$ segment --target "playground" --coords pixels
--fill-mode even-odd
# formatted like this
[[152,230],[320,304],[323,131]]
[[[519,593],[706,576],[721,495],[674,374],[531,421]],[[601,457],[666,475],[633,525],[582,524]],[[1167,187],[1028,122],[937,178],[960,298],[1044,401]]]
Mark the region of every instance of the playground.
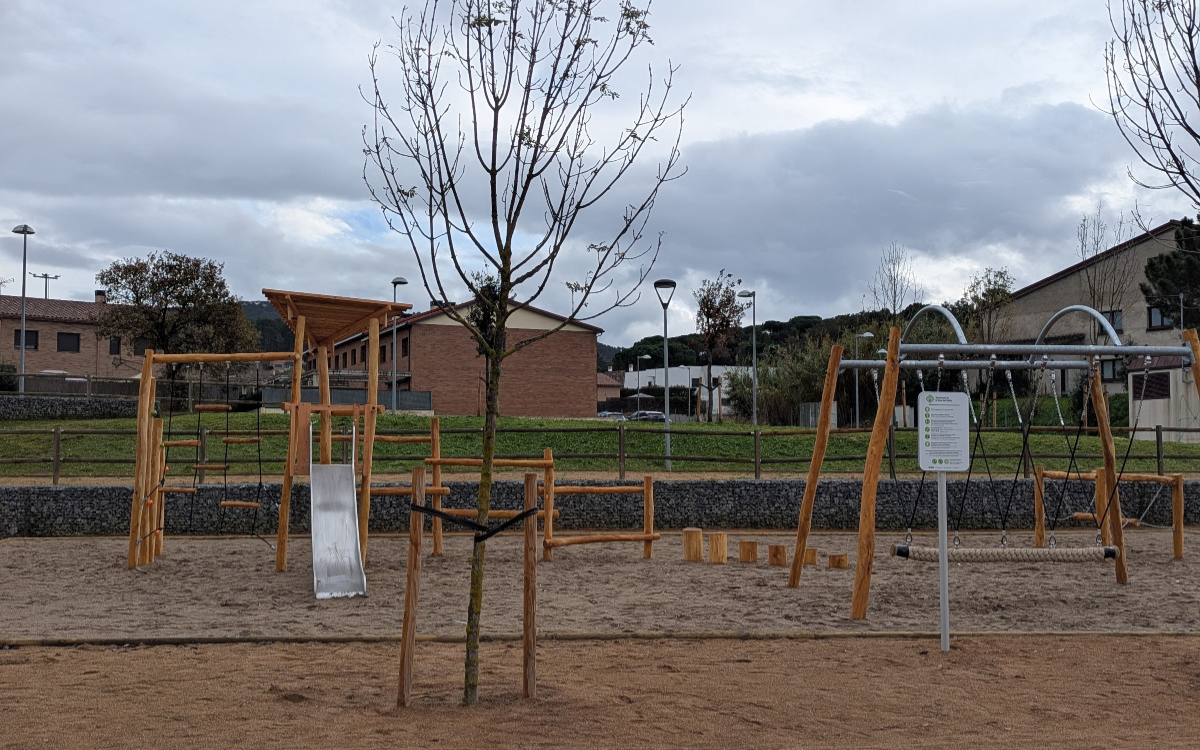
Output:
[[[684,562],[682,535],[666,532],[647,561],[637,545],[595,545],[557,550],[553,561],[538,565],[538,700],[521,700],[521,534],[508,532],[490,540],[484,630],[482,704],[461,709],[462,625],[471,536],[446,533],[443,557],[424,559],[411,709],[395,708],[407,535],[372,535],[368,597],[315,601],[307,540],[297,536],[287,572],[274,573],[274,554],[259,539],[176,537],[154,565],[125,570],[123,538],[9,539],[0,544],[8,606],[0,608],[0,631],[14,639],[89,640],[93,645],[50,648],[28,645],[0,650],[0,723],[34,747],[48,730],[56,748],[117,746],[138,736],[160,747],[330,745],[352,741],[365,747],[567,746],[728,747],[752,732],[756,744],[875,747],[982,740],[1017,747],[1037,741],[1064,748],[1140,742],[1179,748],[1192,742],[1198,681],[1194,634],[1200,614],[1194,558],[1172,562],[1170,531],[1138,529],[1125,534],[1137,585],[1117,586],[1109,563],[1062,567],[955,565],[951,572],[956,636],[951,654],[938,651],[936,567],[889,557],[884,550],[894,534],[880,533],[870,618],[853,622],[848,616],[855,569],[829,569],[827,553],[854,552],[854,534],[813,533],[818,564],[805,566],[803,588],[786,587],[787,568],[759,562]],[[730,531],[728,540],[786,544],[791,534]],[[1088,533],[1061,533],[1063,546],[1093,544]],[[994,535],[966,534],[967,545],[985,545]]]

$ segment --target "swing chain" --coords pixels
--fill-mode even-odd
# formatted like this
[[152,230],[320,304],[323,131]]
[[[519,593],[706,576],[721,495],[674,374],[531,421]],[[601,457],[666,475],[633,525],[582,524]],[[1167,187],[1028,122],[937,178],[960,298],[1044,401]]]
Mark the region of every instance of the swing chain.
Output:
[[1056,541],[1055,530],[1052,528],[1050,531],[1048,542],[1048,547],[1053,550],[1056,546]]
[[1002,549],[1007,549],[1008,546],[1007,533],[1006,529],[1002,529],[1001,534],[1000,544]]
[[959,549],[961,542],[958,529],[957,528],[954,530],[953,545],[954,549]]
[[912,530],[910,526],[907,530],[905,538],[905,545],[911,545],[913,537],[912,534]]

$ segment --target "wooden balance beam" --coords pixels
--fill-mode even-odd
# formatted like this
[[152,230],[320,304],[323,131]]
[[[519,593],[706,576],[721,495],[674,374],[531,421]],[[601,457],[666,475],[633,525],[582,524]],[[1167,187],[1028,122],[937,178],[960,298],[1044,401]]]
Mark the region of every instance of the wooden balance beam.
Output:
[[618,533],[579,535],[564,537],[553,537],[553,514],[544,523],[543,559],[551,560],[550,551],[558,547],[582,544],[622,542],[643,542],[643,559],[651,559],[653,551],[653,542],[660,539],[662,535],[654,532],[654,496],[652,476],[646,475],[641,486],[603,486],[557,485],[553,483],[552,469],[547,472],[550,476],[540,491],[545,500],[544,507],[549,511],[554,511],[554,499],[556,495],[629,495],[640,494],[643,498],[643,533]]

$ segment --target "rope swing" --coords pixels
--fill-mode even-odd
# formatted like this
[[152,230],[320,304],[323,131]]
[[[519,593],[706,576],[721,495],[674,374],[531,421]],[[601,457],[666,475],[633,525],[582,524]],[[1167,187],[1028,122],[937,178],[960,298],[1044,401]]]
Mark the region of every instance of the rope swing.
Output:
[[[952,548],[947,550],[948,562],[971,563],[1071,563],[1094,562],[1115,559],[1119,556],[1119,550],[1112,546],[1090,546],[1086,547],[1052,547]],[[893,544],[890,550],[891,556],[922,562],[939,562],[939,549],[934,547]]]

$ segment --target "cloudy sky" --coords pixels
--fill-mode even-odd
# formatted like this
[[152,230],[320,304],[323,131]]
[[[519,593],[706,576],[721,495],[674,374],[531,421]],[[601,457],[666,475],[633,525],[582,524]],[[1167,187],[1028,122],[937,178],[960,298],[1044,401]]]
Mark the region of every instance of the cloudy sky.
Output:
[[[637,58],[638,66],[678,64],[675,86],[690,97],[683,134],[684,177],[664,189],[649,227],[665,238],[654,277],[669,276],[681,282],[670,316],[673,333],[693,329],[691,290],[724,267],[759,292],[759,320],[859,310],[882,248],[893,241],[909,248],[932,301],[956,297],[969,276],[987,267],[1006,266],[1023,285],[1075,261],[1074,233],[1081,214],[1103,199],[1110,222],[1137,202],[1145,219],[1154,223],[1193,212],[1175,193],[1136,191],[1125,174],[1133,156],[1099,106],[1107,99],[1102,54],[1111,32],[1102,2],[820,2],[657,0],[651,20],[654,45]],[[386,299],[394,274],[416,279],[416,264],[402,239],[387,231],[362,182],[361,129],[372,115],[357,89],[370,81],[366,59],[374,41],[395,39],[390,18],[402,4],[359,0],[282,0],[179,2],[8,0],[0,5],[0,102],[0,224],[31,224],[30,271],[62,275],[51,286],[52,297],[90,299],[95,273],[114,259],[165,249],[220,259],[236,294],[255,300],[264,286]],[[639,303],[602,316],[603,341],[619,346],[660,330],[661,312],[649,289]],[[0,280],[20,276],[20,237],[0,235]],[[581,226],[581,242],[600,235],[619,214],[604,206]],[[541,303],[565,310],[570,292],[556,282]],[[410,285],[409,300],[424,308],[427,294]],[[42,281],[31,280],[30,294],[42,294]]]

